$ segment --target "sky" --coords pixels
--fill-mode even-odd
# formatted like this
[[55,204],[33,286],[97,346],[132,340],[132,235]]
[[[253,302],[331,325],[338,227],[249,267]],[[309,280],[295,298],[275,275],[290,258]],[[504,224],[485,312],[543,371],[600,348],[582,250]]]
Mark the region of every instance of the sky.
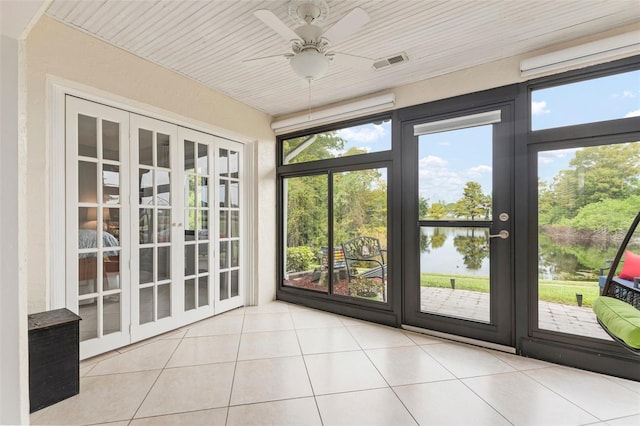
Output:
[[[428,199],[430,204],[437,201],[454,202],[460,198],[466,182],[472,180],[480,183],[484,193],[488,194],[492,191],[491,125],[420,136],[419,141],[419,195]],[[640,116],[640,70],[602,78],[534,91],[532,95],[532,130],[537,130],[620,118]],[[355,146],[371,152],[391,149],[390,121],[379,124],[369,124],[341,130],[337,133],[347,141],[345,150]],[[541,179],[550,181],[557,172],[566,167],[575,154],[576,149],[539,152],[538,161],[538,171]]]

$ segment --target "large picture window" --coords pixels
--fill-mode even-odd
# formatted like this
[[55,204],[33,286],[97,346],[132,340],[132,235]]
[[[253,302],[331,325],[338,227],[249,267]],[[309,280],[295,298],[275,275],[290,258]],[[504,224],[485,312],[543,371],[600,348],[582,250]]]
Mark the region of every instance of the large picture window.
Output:
[[293,166],[299,170],[301,163],[306,164],[302,173],[294,172],[281,179],[283,248],[282,253],[282,287],[296,288],[352,300],[365,300],[369,302],[386,302],[388,285],[388,189],[389,163],[369,154],[388,151],[391,145],[390,120],[374,123],[365,123],[345,128],[282,140],[283,165],[280,170],[285,172]]

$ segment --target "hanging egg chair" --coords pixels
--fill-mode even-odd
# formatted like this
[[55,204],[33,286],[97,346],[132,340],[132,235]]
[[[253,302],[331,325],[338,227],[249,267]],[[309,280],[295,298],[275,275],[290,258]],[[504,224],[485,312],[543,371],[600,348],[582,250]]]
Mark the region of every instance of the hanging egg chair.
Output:
[[598,322],[607,333],[617,342],[633,353],[640,355],[640,230],[636,231],[640,222],[640,211],[636,217],[628,231],[610,267],[601,296],[597,298],[593,305],[593,310],[596,315]]

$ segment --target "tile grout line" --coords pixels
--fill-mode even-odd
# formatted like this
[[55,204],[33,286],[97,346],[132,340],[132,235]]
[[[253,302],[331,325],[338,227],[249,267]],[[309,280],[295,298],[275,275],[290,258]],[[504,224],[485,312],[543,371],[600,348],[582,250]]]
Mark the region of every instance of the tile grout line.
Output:
[[225,425],[229,424],[228,423],[231,404],[231,400],[233,393],[233,388],[235,381],[235,377],[237,369],[238,364],[239,352],[243,337],[244,333],[244,328],[246,316],[246,309],[243,314],[242,324],[240,330],[240,337],[238,341],[238,345],[236,353],[236,358],[234,364],[234,368],[231,380],[231,384],[229,392],[229,396],[226,408]]
[[298,329],[295,322],[293,318],[293,314],[289,307],[289,312],[294,329],[294,330],[300,351],[301,356],[309,384],[311,389],[312,395],[318,416],[320,420],[321,425],[325,425],[319,407],[316,393],[311,379],[306,360],[300,341],[298,333]]
[[150,393],[165,370],[167,366],[171,359],[182,343],[185,337],[188,332],[189,328],[187,328],[184,335],[181,337],[179,342],[169,356],[163,366],[160,370],[160,372],[146,393],[144,397],[129,421],[129,425],[135,418],[135,417],[146,400]]

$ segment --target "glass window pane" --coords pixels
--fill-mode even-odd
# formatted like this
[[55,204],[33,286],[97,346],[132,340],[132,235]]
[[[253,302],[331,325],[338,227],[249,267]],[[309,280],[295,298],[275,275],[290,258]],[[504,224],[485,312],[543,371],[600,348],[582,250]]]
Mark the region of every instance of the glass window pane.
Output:
[[239,195],[239,182],[229,182],[229,203],[231,208],[239,208],[240,204]]
[[219,261],[219,265],[221,269],[225,269],[229,267],[229,260],[228,262],[229,253],[228,249],[229,243],[228,241],[220,241]]
[[218,168],[219,166],[218,172],[220,176],[228,176],[228,151],[225,149],[219,149],[219,155]]
[[171,167],[170,162],[170,136],[162,133],[157,133],[157,167],[169,168]]
[[143,324],[154,321],[154,312],[155,308],[154,297],[154,287],[148,287],[140,289],[139,294],[139,323]]
[[191,141],[185,140],[184,143],[184,170],[190,173],[194,173],[195,144],[195,143]]
[[171,231],[172,227],[171,222],[171,209],[162,209],[158,208],[157,211],[158,220],[157,225],[157,242],[161,243],[164,242],[171,242]]
[[159,319],[171,316],[171,284],[165,284],[157,286],[158,298],[158,307],[157,318]]
[[209,235],[208,210],[200,210],[198,216],[198,240],[207,240]]
[[79,323],[79,340],[84,341],[98,337],[98,298],[90,298],[90,299],[79,300],[79,316],[83,319]]
[[198,158],[197,162],[198,166],[198,173],[204,175],[208,174],[208,149],[207,145],[202,144],[198,144]]
[[116,247],[120,246],[120,208],[103,208],[103,228],[107,235],[103,235],[104,246],[109,247]]
[[120,134],[119,136],[120,128],[119,123],[103,120],[102,123],[102,134],[103,156],[104,159],[117,161],[119,160],[120,140]]
[[237,267],[239,264],[239,241],[237,240],[233,240],[235,241],[231,241],[231,253],[230,262],[231,260],[230,266],[233,267]]
[[103,183],[103,199],[105,204],[120,204],[120,181],[119,166],[104,164],[103,169],[102,181]]
[[420,238],[420,269],[421,311],[431,313],[473,320],[479,322],[490,323],[490,253],[488,228],[436,227],[421,227]]
[[424,220],[471,220],[482,221],[491,220],[492,204],[492,167],[493,125],[488,125],[423,135],[419,137],[419,157],[418,161],[419,173],[418,187],[419,197],[419,219]]
[[196,295],[195,286],[195,279],[187,279],[184,283],[185,298],[184,303],[184,307],[185,311],[195,309],[196,305],[196,301],[195,299]]
[[198,192],[199,195],[198,200],[198,207],[209,207],[209,195],[208,178],[204,177],[199,177]]
[[219,182],[219,199],[220,207],[228,207],[228,181],[226,180],[221,179]]
[[138,251],[140,252],[139,265],[139,280],[141,284],[152,282],[154,279],[154,265],[153,248],[142,248]]
[[103,289],[106,291],[120,289],[120,250],[107,251],[103,257]]
[[189,210],[185,210],[184,227],[185,231],[185,241],[191,241],[195,240],[196,226],[196,210],[192,209],[187,209]]
[[194,244],[190,244],[184,246],[185,254],[185,275],[190,276],[195,275],[196,271],[196,247]]
[[333,199],[334,223],[333,221],[334,249],[332,256],[334,271],[333,277],[334,293],[382,302],[386,301],[387,275],[386,249],[387,245],[387,168],[379,168],[335,173],[333,183],[334,190]]
[[[286,212],[284,213],[286,234],[285,251],[285,270],[284,285],[328,292],[328,263],[324,262],[328,244],[328,175],[317,175],[284,179],[283,184]],[[233,214],[238,212],[232,212],[231,228],[233,233],[238,225],[234,220]]]
[[231,290],[231,297],[234,297],[239,295],[239,272],[238,270],[235,270],[231,271],[231,280],[230,284]]
[[614,258],[621,240],[637,214],[640,201],[640,142],[634,142],[538,152],[538,326],[543,329],[610,340],[609,336],[600,327],[591,308],[594,301],[600,294],[600,282],[604,285],[604,276],[609,272],[608,261]]
[[544,129],[639,116],[640,112],[640,70],[633,71],[549,88],[532,91],[531,118],[532,130]]
[[227,272],[221,272],[220,274],[219,289],[219,298],[221,301],[229,298],[229,273]]
[[151,131],[144,129],[139,129],[139,154],[138,152],[139,158],[138,160],[141,165],[153,166],[153,134]]
[[153,205],[153,171],[148,169],[139,169],[139,205]]
[[239,176],[239,153],[234,151],[230,151],[229,162],[229,167],[230,177],[232,178],[236,178],[236,180]]
[[144,244],[153,243],[154,227],[154,209],[142,208],[139,211],[139,243]]
[[209,271],[208,245],[208,243],[198,243],[198,273],[205,273]]
[[227,238],[229,237],[228,232],[228,224],[229,212],[227,211],[220,211],[219,214],[219,219],[220,225],[219,223],[220,229],[219,227],[220,238]]
[[198,307],[205,306],[209,304],[208,300],[209,290],[209,276],[202,276],[204,277],[199,277],[198,282]]
[[171,278],[171,263],[170,265],[171,257],[171,247],[157,247],[158,255],[157,281],[167,280]]
[[121,331],[121,300],[120,294],[115,294],[103,297],[103,335],[107,335],[113,333]]
[[[97,229],[97,207],[79,207],[78,211],[79,227],[80,232],[79,235],[79,248],[88,248],[97,247],[96,235]],[[87,232],[82,232],[83,230]]]
[[83,253],[79,255],[78,264],[79,283],[78,292],[79,295],[83,295],[97,292],[98,279],[97,266],[97,253]]
[[91,117],[80,114],[78,116],[78,155],[88,157],[97,158],[97,120],[95,117]]
[[171,198],[170,194],[171,190],[170,183],[170,172],[166,171],[156,171],[157,185],[157,206],[171,206]]
[[184,190],[185,198],[185,207],[196,207],[196,176],[185,176],[185,186]]
[[97,163],[92,162],[78,161],[78,201],[81,203],[98,203]]
[[240,236],[240,230],[239,232],[240,226],[240,212],[238,211],[232,211],[230,212],[231,218],[230,228],[231,230],[230,237],[232,238],[236,238]]
[[335,158],[389,150],[391,149],[391,120],[365,124],[343,129],[299,137],[283,141],[283,164],[292,164],[331,158]]

